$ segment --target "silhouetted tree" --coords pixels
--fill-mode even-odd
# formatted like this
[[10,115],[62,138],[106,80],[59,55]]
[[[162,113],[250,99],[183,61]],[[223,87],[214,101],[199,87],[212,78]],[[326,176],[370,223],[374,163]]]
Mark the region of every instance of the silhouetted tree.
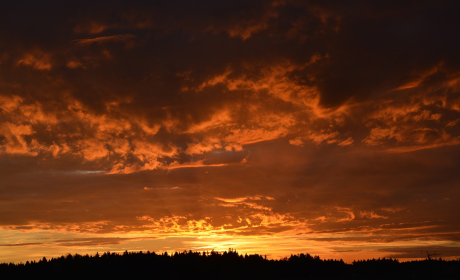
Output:
[[171,255],[165,252],[161,254],[125,251],[121,254],[105,252],[100,257],[98,252],[93,256],[75,254],[48,259],[44,258],[38,262],[28,261],[24,264],[0,263],[0,273],[1,279],[12,279],[35,278],[43,275],[47,278],[58,279],[67,278],[72,275],[78,278],[87,278],[90,274],[96,278],[111,279],[141,277],[152,279],[170,279],[195,278],[216,279],[331,279],[348,278],[353,279],[357,277],[372,279],[425,279],[449,279],[460,274],[460,261],[448,261],[440,259],[433,259],[422,261],[400,262],[395,259],[384,259],[361,260],[355,261],[351,264],[346,264],[341,260],[323,260],[318,256],[302,253],[278,260],[271,260],[258,254],[241,255],[231,248],[225,252],[212,251],[199,253],[191,251],[176,252]]

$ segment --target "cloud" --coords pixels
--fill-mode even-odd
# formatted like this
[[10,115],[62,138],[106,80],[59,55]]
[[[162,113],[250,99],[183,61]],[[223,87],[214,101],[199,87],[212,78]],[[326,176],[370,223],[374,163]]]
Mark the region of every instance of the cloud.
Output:
[[171,170],[172,169],[185,168],[189,168],[208,167],[218,167],[225,166],[228,164],[222,164],[224,163],[218,164],[204,164],[203,161],[189,162],[187,162],[180,164],[176,161],[177,162],[174,162],[167,167],[167,169]]
[[11,247],[26,246],[30,246],[44,244],[42,243],[21,243],[17,244],[0,244],[0,247]]
[[213,151],[213,150],[222,148],[221,141],[221,140],[214,138],[207,138],[209,139],[204,139],[201,141],[197,141],[196,143],[192,143],[188,144],[188,149],[184,152],[191,155],[198,154],[203,154],[204,152],[208,152]]
[[25,65],[33,67],[34,69],[41,70],[49,70],[53,67],[50,61],[50,56],[47,54],[39,52],[36,53],[30,53],[23,55],[25,56],[16,63],[19,65]]
[[[36,252],[48,245],[57,247],[123,249],[124,244],[145,250],[133,237],[154,237],[173,247],[185,244],[169,238],[192,238],[197,246],[214,238],[216,248],[236,239],[243,248],[253,248],[246,241],[264,248],[277,242],[279,248],[314,249],[333,257],[357,254],[381,256],[397,253],[377,250],[384,246],[414,248],[428,242],[443,244],[458,242],[458,194],[460,146],[460,72],[457,3],[398,2],[347,4],[313,1],[238,1],[209,2],[133,2],[116,5],[103,1],[91,5],[62,3],[17,5],[13,3],[0,11],[2,42],[0,60],[0,225],[9,245],[7,255],[13,255],[22,248]],[[37,240],[47,233],[60,243]],[[72,238],[55,238],[68,233]]]
[[0,130],[0,134],[4,135],[6,141],[3,152],[11,154],[27,154],[34,155],[37,153],[32,151],[28,148],[28,143],[25,141],[23,136],[28,135],[32,135],[33,131],[30,125],[18,125],[8,122],[4,122]]
[[289,140],[289,143],[292,145],[299,146],[303,146],[304,144],[304,143],[300,137],[297,137],[297,138]]
[[354,141],[351,136],[349,137],[348,138],[344,140],[337,144],[340,146],[345,146],[352,145]]
[[98,44],[109,42],[115,42],[115,43],[119,42],[123,42],[130,41],[136,38],[136,35],[130,34],[117,34],[119,35],[105,36],[92,38],[86,39],[78,39],[74,41],[78,45],[85,45],[97,43]]
[[372,219],[388,219],[388,217],[379,215],[374,212],[370,211],[369,212],[367,211],[361,211],[363,212],[359,212],[360,217],[362,217]]

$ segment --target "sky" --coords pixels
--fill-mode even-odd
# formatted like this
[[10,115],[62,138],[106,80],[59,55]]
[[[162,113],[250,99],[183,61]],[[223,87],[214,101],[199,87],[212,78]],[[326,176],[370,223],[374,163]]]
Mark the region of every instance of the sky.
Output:
[[195,1],[176,0],[170,1],[100,1],[96,3],[65,1],[11,1],[0,9],[0,262],[16,262],[77,253],[140,251],[170,252],[188,250],[206,251],[233,248],[241,253],[258,253],[274,259],[300,253],[345,260],[391,257],[402,261],[427,258],[427,251],[448,259],[460,259],[460,80],[460,3],[456,1],[283,1]]

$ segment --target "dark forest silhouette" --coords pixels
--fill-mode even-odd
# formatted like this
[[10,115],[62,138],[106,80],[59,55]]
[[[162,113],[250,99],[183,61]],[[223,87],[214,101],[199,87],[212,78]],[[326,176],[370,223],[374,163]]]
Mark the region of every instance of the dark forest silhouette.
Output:
[[0,279],[11,279],[36,278],[43,275],[48,279],[90,278],[111,279],[133,279],[139,277],[147,279],[460,279],[460,260],[450,261],[430,258],[425,260],[419,261],[400,262],[396,259],[389,258],[355,261],[351,264],[347,264],[341,260],[324,260],[319,257],[308,254],[298,254],[278,260],[273,260],[257,254],[247,255],[240,255],[234,250],[222,252],[195,252],[191,251],[177,252],[173,254],[149,252],[125,252],[121,254],[107,252],[93,256],[76,254],[41,260],[22,263],[0,263]]

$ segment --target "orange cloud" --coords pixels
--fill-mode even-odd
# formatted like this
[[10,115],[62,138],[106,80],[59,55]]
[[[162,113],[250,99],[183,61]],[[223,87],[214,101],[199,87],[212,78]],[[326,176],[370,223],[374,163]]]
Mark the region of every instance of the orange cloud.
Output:
[[361,211],[360,213],[359,211],[359,216],[362,217],[370,219],[388,219],[388,217],[379,215],[372,211]]
[[231,113],[227,110],[217,111],[214,115],[213,114],[209,120],[198,123],[193,124],[186,132],[187,133],[196,133],[203,132],[210,129],[228,126],[232,124],[232,122]]
[[130,34],[118,34],[120,35],[103,36],[94,38],[84,39],[78,39],[74,41],[78,45],[87,45],[96,43],[101,44],[99,43],[114,42],[125,42],[134,40],[136,37],[136,35]]
[[303,146],[305,144],[300,137],[297,137],[297,138],[289,140],[289,143],[292,145],[299,146]]
[[287,131],[285,128],[278,128],[273,130],[261,129],[236,129],[231,131],[229,135],[224,138],[225,142],[228,142],[227,146],[230,147],[235,148],[236,151],[241,150],[240,146],[254,143],[276,139],[285,135],[286,135]]
[[19,108],[21,103],[23,102],[23,98],[16,96],[9,97],[9,96],[0,95],[0,106],[1,110],[5,112],[10,114],[14,112],[13,111]]
[[14,124],[10,122],[4,122],[0,127],[0,134],[6,138],[6,144],[4,145],[3,152],[7,153],[16,154],[20,154],[37,155],[37,153],[33,151],[28,147],[28,143],[24,140],[23,135],[29,135],[33,134],[32,126],[28,125],[20,125]]
[[354,141],[351,136],[346,139],[338,143],[339,146],[348,146],[353,144],[354,142]]
[[172,163],[166,167],[165,168],[169,170],[183,168],[190,168],[209,167],[220,167],[228,165],[226,164],[204,164],[204,160],[199,161],[191,162],[180,163],[176,161]]
[[82,140],[77,143],[78,149],[79,153],[80,152],[84,159],[91,161],[102,158],[108,156],[109,152],[104,142],[100,141],[96,139],[91,139],[87,140]]
[[245,196],[247,197],[231,198],[225,198],[215,197],[213,198],[227,203],[233,203],[242,202],[248,200],[264,200],[262,199],[269,200],[276,200],[272,197],[266,196]]
[[41,52],[37,52],[35,53],[29,53],[24,55],[22,59],[18,60],[17,63],[19,65],[25,65],[33,67],[34,69],[41,70],[51,70],[52,67],[50,55]]
[[434,74],[439,71],[442,66],[442,63],[440,63],[440,64],[427,71],[417,74],[413,77],[411,81],[409,81],[395,89],[393,90],[402,90],[415,88],[419,86],[426,78]]
[[208,152],[213,151],[213,150],[222,148],[221,142],[222,141],[216,138],[206,138],[201,141],[198,141],[194,143],[189,143],[188,146],[187,151],[186,149],[185,153],[190,155],[203,154],[204,152]]
[[307,138],[311,140],[316,144],[320,144],[325,141],[329,144],[337,142],[337,139],[334,139],[340,134],[337,132],[330,132],[323,130],[322,129],[319,133],[311,132],[312,133],[308,135]]
[[[197,90],[202,90],[206,87],[214,86],[218,84],[224,84],[230,91],[241,90],[248,90],[255,93],[265,91],[269,94],[284,101],[289,102],[304,107],[315,112],[323,114],[318,107],[319,99],[319,93],[316,88],[300,85],[295,81],[288,78],[289,74],[297,70],[301,70],[305,65],[298,66],[288,62],[275,65],[262,69],[260,72],[260,77],[257,79],[250,79],[243,75],[243,76],[236,78],[229,78],[229,76],[233,71],[229,68],[222,74],[215,76],[207,81],[203,82]],[[312,61],[318,61],[318,55],[316,54],[312,56]]]

